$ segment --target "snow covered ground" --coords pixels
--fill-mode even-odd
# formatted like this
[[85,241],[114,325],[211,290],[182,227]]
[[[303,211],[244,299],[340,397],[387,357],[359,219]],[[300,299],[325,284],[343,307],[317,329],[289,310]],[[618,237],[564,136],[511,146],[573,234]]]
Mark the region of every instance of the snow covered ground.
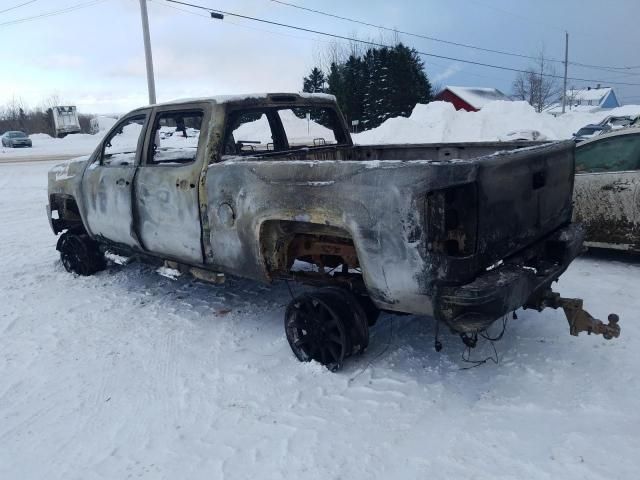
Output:
[[[45,216],[47,163],[0,164],[0,412],[0,478],[5,479],[284,479],[607,479],[637,479],[640,437],[640,384],[639,263],[588,257],[576,260],[557,286],[564,295],[584,297],[591,313],[602,318],[613,310],[621,315],[622,338],[608,342],[597,336],[571,337],[561,312],[520,312],[497,346],[501,361],[462,371],[461,344],[457,337],[443,333],[444,351],[433,351],[434,324],[427,318],[385,315],[372,330],[371,348],[362,356],[348,361],[343,371],[333,374],[316,364],[300,364],[291,354],[283,332],[283,313],[290,296],[285,285],[266,286],[230,277],[224,286],[210,286],[183,278],[171,281],[138,264],[110,269],[85,279],[64,272]],[[479,358],[491,353],[486,345],[472,353]]]

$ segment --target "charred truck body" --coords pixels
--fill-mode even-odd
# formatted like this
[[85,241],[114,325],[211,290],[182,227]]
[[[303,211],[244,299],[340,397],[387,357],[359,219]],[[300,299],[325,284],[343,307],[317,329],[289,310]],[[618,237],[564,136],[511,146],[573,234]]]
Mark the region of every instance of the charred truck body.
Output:
[[285,315],[286,337],[300,360],[314,359],[337,369],[345,357],[363,350],[368,342],[368,328],[381,310],[431,316],[468,340],[517,308],[565,308],[573,334],[587,330],[610,338],[619,334],[616,317],[607,325],[589,316],[576,301],[560,298],[549,289],[582,249],[583,230],[571,221],[574,172],[574,143],[570,141],[537,146],[524,143],[354,146],[332,95],[263,94],[240,97],[221,97],[157,105],[132,111],[117,123],[90,157],[57,166],[49,172],[49,216],[66,269],[86,275],[105,267],[104,250],[128,257],[159,261],[176,270],[218,283],[227,273],[266,282],[282,279],[294,280],[319,287],[292,300]]

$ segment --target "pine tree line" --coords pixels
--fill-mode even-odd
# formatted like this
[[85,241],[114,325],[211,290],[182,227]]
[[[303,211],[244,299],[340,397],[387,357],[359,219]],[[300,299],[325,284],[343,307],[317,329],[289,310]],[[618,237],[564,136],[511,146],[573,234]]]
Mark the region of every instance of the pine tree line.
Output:
[[426,103],[431,100],[432,90],[421,59],[415,50],[400,43],[393,47],[372,48],[360,55],[350,54],[346,60],[331,63],[329,71],[327,75],[319,68],[315,66],[303,81],[303,91],[314,93],[330,93],[335,95],[339,106],[349,123],[353,120],[359,120],[362,129],[374,128],[389,118],[399,116],[409,116],[417,103]]

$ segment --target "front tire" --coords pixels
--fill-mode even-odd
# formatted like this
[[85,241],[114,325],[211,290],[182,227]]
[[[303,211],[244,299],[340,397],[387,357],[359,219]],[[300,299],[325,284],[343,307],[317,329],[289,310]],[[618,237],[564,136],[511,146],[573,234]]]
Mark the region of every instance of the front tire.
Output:
[[65,269],[69,272],[84,276],[88,276],[106,268],[106,263],[104,257],[98,248],[98,244],[85,234],[74,234],[66,231],[60,238],[56,247],[60,254],[61,261]]

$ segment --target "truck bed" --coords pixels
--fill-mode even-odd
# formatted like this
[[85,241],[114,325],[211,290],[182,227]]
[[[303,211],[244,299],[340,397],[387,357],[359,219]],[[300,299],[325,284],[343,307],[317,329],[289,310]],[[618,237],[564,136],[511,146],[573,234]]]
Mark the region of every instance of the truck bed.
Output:
[[[486,269],[527,249],[570,223],[572,210],[573,160],[574,142],[561,142],[510,150],[523,144],[451,144],[408,146],[386,145],[382,146],[326,147],[252,157],[233,157],[211,165],[207,175],[207,198],[212,207],[234,197],[235,228],[226,228],[214,214],[211,218],[210,238],[213,255],[211,261],[224,269],[262,277],[265,266],[254,263],[253,258],[262,256],[254,250],[256,243],[263,252],[273,247],[255,240],[277,219],[279,229],[298,221],[335,228],[354,240],[367,288],[376,304],[388,310],[433,314],[433,305],[426,297],[433,297],[440,287],[470,283]],[[288,266],[266,261],[266,269],[271,277],[285,275]]]

